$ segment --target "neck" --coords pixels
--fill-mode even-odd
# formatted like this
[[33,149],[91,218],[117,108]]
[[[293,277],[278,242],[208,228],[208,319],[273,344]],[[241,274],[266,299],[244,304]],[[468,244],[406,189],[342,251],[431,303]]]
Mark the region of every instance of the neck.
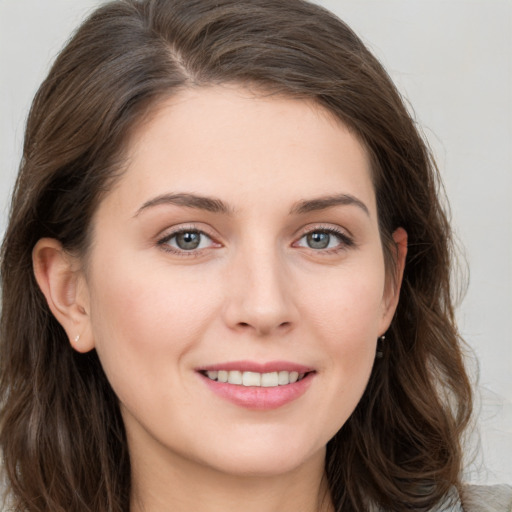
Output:
[[324,453],[320,453],[307,460],[300,467],[282,474],[264,475],[234,475],[199,465],[174,455],[170,464],[153,461],[139,464],[133,459],[131,512],[224,512],[239,511],[242,507],[245,512],[333,512],[324,471]]

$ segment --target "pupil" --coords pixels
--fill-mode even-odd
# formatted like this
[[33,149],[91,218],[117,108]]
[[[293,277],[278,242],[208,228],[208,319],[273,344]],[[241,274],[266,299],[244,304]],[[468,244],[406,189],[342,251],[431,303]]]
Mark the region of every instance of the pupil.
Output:
[[312,233],[307,236],[308,244],[311,248],[322,249],[326,248],[329,244],[330,239],[330,235],[327,233],[315,232],[317,233]]
[[198,247],[200,243],[200,234],[193,232],[185,232],[177,235],[176,242],[179,248],[185,250],[189,250],[194,249]]

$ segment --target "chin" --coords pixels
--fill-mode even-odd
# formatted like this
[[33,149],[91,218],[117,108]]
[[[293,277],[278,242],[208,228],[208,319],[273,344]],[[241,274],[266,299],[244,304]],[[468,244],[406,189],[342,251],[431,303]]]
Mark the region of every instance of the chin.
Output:
[[292,441],[280,439],[276,441],[261,439],[256,443],[248,442],[247,438],[239,443],[230,441],[229,446],[222,454],[218,453],[211,454],[209,465],[223,473],[240,476],[255,477],[271,477],[293,472],[297,470],[307,462],[317,459],[322,466],[325,458],[325,445],[315,446],[301,440]]

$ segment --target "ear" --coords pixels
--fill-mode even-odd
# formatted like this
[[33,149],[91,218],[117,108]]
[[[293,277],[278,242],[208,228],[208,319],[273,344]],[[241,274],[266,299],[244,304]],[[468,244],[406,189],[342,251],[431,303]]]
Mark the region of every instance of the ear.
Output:
[[399,227],[393,232],[392,236],[394,243],[393,249],[394,265],[394,274],[388,278],[383,303],[384,307],[383,316],[383,324],[381,328],[382,335],[388,329],[390,325],[398,304],[400,292],[404,271],[407,252],[407,245],[408,235],[404,228]]
[[78,260],[65,251],[62,246],[56,239],[44,238],[38,241],[33,250],[32,255],[33,267],[36,280],[45,297],[51,311],[66,332],[73,348],[80,352],[87,352],[94,347],[89,321],[89,300],[87,288]]

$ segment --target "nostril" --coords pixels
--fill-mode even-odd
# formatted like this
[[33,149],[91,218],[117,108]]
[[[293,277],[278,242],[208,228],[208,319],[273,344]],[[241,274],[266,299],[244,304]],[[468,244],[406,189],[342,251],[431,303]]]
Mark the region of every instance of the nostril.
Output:
[[281,322],[274,318],[263,319],[255,318],[254,323],[250,319],[247,321],[239,321],[232,326],[240,332],[244,332],[246,333],[253,330],[260,335],[267,335],[273,332],[283,334],[289,331],[293,325],[293,321],[285,321]]

